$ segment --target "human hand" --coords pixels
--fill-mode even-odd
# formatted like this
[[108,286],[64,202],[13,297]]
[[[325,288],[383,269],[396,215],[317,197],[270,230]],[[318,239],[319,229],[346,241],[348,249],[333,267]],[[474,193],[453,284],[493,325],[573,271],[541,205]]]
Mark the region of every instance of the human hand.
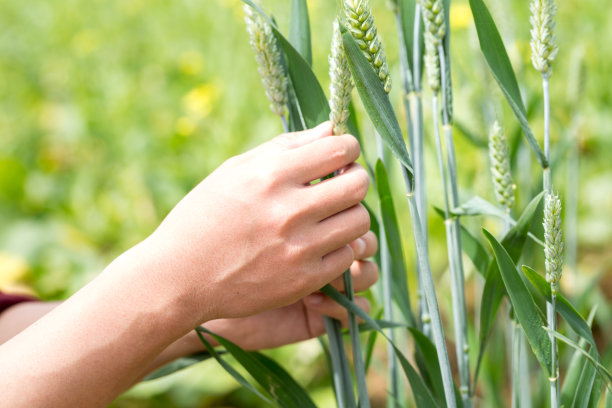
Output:
[[[370,222],[368,213],[360,203],[365,197],[369,183],[367,172],[355,162],[360,153],[359,144],[353,136],[332,136],[330,123],[325,123],[312,130],[280,136],[254,149],[225,162],[187,195],[171,212],[156,231],[143,244],[149,261],[148,277],[159,281],[164,290],[172,290],[190,323],[194,325],[213,319],[250,316],[268,310],[294,304],[300,299],[339,277],[354,261],[354,251],[348,244],[365,234],[369,229]],[[339,170],[339,176],[314,184],[310,182]]]
[[[328,297],[317,291],[288,306],[270,310],[248,317],[233,319],[222,319],[209,322],[204,326],[215,333],[227,338],[241,347],[248,350],[257,350],[271,348],[293,343],[319,336],[325,332],[323,316],[331,317],[341,321],[343,326],[347,326],[347,313],[346,309]],[[351,246],[355,252],[355,259],[350,268],[355,292],[361,292],[366,290],[378,280],[378,268],[375,263],[365,259],[374,255],[377,249],[377,243],[376,236],[370,231],[360,238],[361,242],[353,241]],[[370,307],[368,300],[357,295],[354,300],[358,306],[368,312]],[[339,290],[344,290],[343,278],[339,277],[330,284]],[[194,335],[194,340],[196,344],[200,341]],[[210,338],[211,343],[216,343],[214,339]]]

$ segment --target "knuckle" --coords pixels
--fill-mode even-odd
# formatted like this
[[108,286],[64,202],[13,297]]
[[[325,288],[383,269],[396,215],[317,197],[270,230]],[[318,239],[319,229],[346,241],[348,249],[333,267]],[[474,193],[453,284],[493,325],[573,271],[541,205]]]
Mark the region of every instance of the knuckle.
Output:
[[356,172],[357,184],[356,192],[358,193],[359,201],[363,200],[366,196],[369,188],[370,180],[367,171],[363,167],[359,165],[359,167]]
[[362,204],[358,204],[355,208],[356,214],[356,224],[358,229],[361,236],[369,231],[371,222],[370,215],[366,208]]

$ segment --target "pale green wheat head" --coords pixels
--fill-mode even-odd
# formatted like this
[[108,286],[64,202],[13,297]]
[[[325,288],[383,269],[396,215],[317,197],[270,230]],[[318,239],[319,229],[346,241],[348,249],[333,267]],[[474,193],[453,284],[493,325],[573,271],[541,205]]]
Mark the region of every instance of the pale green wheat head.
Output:
[[558,49],[555,43],[556,39],[554,35],[555,20],[555,16],[557,8],[553,0],[532,0],[530,5],[531,15],[530,19],[531,27],[531,48],[532,52],[531,57],[534,68],[545,76],[549,76],[552,72],[552,63],[557,55]]
[[329,58],[330,68],[330,119],[333,125],[333,131],[335,135],[339,135],[347,133],[346,123],[349,116],[349,106],[351,99],[351,92],[353,88],[353,84],[347,58],[344,50],[339,23],[335,20],[333,28],[333,34],[331,48],[331,53]]
[[391,89],[391,80],[389,74],[387,59],[383,51],[382,45],[374,22],[370,7],[367,0],[344,0],[344,11],[349,31],[372,66],[380,79],[386,92],[389,93]]
[[557,194],[548,193],[545,200],[544,219],[543,223],[545,236],[545,253],[546,279],[551,285],[551,290],[553,294],[557,294],[562,274],[564,245],[562,235],[561,212],[561,202]]
[[508,150],[507,141],[503,130],[497,121],[495,121],[490,132],[489,139],[489,151],[491,166],[491,170],[495,194],[497,201],[509,211],[514,206],[515,198],[514,192],[515,186],[512,179],[510,165],[510,158]]
[[428,31],[424,32],[425,52],[424,59],[428,80],[428,84],[435,95],[440,90],[441,84],[441,76],[440,59],[437,46],[436,45],[437,39]]
[[430,33],[436,47],[439,45],[441,40],[443,39],[446,32],[445,17],[445,12],[442,0],[418,0],[419,6],[420,4],[423,19],[425,32]]
[[287,78],[281,62],[281,53],[278,46],[270,25],[258,12],[248,5],[244,5],[246,27],[250,38],[250,44],[255,53],[255,58],[258,64],[258,68],[267,96],[271,103],[271,108],[274,113],[280,116],[284,116],[287,94]]

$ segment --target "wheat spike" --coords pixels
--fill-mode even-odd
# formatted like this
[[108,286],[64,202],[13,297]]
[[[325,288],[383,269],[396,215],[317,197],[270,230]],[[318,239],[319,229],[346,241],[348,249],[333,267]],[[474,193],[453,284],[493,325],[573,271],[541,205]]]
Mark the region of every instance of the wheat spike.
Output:
[[274,113],[280,116],[284,116],[287,94],[287,78],[281,62],[281,53],[277,45],[276,39],[272,31],[272,27],[258,12],[248,5],[244,5],[246,27],[250,38],[250,44],[255,53],[255,58],[259,66],[258,70],[262,79],[266,94],[271,103],[271,108]]
[[354,86],[352,80],[347,58],[344,50],[339,23],[335,20],[333,28],[333,34],[331,48],[331,53],[329,57],[330,69],[330,110],[330,119],[333,125],[333,131],[335,135],[339,135],[347,133],[346,123],[349,116],[349,111],[348,107],[351,99],[351,92]]
[[546,195],[543,224],[545,237],[545,253],[546,279],[551,285],[551,290],[554,296],[558,292],[559,284],[562,274],[564,245],[562,237],[561,206],[561,202],[557,194],[550,193]]
[[552,72],[552,63],[557,55],[558,49],[555,43],[556,39],[554,35],[555,20],[554,19],[557,8],[553,0],[532,0],[530,7],[531,13],[530,22],[532,27],[531,32],[531,41],[530,43],[532,52],[531,57],[534,68],[546,76],[550,76]]
[[509,211],[514,205],[515,198],[514,194],[515,186],[512,179],[507,141],[502,128],[496,120],[492,127],[489,138],[489,151],[491,166],[491,170],[495,195],[498,202]]
[[386,92],[389,93],[391,89],[391,80],[386,56],[384,53],[381,42],[373,18],[370,7],[367,0],[345,0],[344,5],[345,15],[349,31],[372,66],[380,79]]

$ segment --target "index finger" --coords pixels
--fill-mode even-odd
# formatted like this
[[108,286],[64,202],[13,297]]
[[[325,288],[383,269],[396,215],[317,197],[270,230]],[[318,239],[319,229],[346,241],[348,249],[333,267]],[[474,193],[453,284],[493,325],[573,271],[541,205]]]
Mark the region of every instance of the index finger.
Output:
[[357,160],[360,154],[360,145],[356,138],[350,135],[341,135],[343,136],[326,137],[316,140],[310,143],[294,149],[282,152],[283,158],[289,165],[287,169],[289,177],[302,184],[306,184],[312,181],[326,176],[352,163]]

